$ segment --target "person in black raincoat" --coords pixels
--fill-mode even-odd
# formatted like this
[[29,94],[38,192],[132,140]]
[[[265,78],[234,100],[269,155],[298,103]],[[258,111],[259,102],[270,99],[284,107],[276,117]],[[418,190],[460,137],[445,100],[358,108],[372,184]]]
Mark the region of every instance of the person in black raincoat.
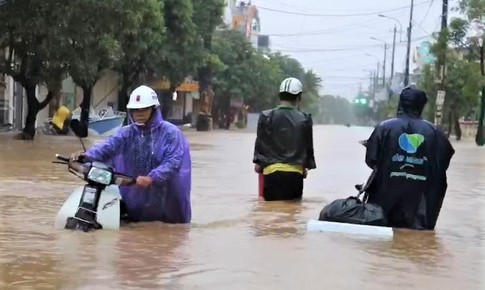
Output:
[[313,124],[311,115],[303,112],[298,109],[302,93],[302,84],[297,78],[287,78],[281,83],[279,95],[281,102],[277,108],[264,111],[259,115],[257,134],[255,145],[253,163],[255,163],[255,171],[264,175],[263,197],[265,201],[284,200],[301,200],[303,192],[303,180],[307,174],[307,170],[316,168],[313,145]]
[[365,162],[371,169],[375,170],[375,178],[367,191],[368,195],[367,202],[376,204],[382,207],[391,227],[406,228],[421,230],[433,230],[436,224],[447,188],[447,177],[446,172],[455,151],[442,130],[421,117],[423,110],[428,98],[425,92],[413,86],[408,86],[401,93],[397,113],[397,117],[380,123],[374,130],[369,139],[365,142],[366,150]]

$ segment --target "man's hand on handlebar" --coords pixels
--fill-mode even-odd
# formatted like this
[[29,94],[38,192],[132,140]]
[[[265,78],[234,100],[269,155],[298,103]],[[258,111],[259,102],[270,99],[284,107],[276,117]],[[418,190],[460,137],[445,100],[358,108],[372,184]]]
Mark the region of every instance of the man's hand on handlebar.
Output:
[[147,176],[138,176],[136,180],[136,185],[145,188],[150,187],[153,183],[153,179],[151,177]]
[[83,160],[86,156],[85,152],[83,151],[78,151],[76,152],[71,154],[71,161],[78,161]]

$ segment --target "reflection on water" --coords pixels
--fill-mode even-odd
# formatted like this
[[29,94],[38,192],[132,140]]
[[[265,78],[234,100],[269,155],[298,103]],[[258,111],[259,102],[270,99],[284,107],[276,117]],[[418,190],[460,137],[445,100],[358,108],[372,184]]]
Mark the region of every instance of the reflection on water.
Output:
[[[117,278],[121,281],[121,286],[132,287],[139,287],[145,289],[161,286],[161,282],[191,263],[184,256],[184,252],[177,250],[183,246],[187,238],[189,232],[187,227],[173,226],[158,226],[158,232],[154,233],[153,225],[141,228],[139,226],[130,229],[130,233],[121,236],[116,246],[117,254]],[[132,251],[126,251],[126,248],[137,247]]]
[[[218,131],[205,133],[187,132],[192,145],[193,169],[193,225],[131,224],[117,232],[103,231],[88,234],[68,231],[58,231],[53,228],[54,217],[71,190],[83,182],[67,172],[64,166],[51,163],[55,153],[69,153],[82,147],[74,137],[41,136],[34,142],[12,140],[10,135],[0,135],[0,289],[335,289],[485,289],[481,283],[484,258],[481,248],[484,238],[482,212],[485,190],[485,151],[468,142],[455,145],[457,151],[449,172],[449,191],[435,232],[398,230],[392,239],[365,238],[333,233],[305,233],[307,219],[316,219],[325,203],[355,194],[354,184],[364,182],[370,171],[364,164],[364,148],[356,142],[369,136],[371,128],[323,126],[315,129],[315,149],[318,169],[311,172],[305,182],[303,202],[278,202],[266,203],[257,201],[257,176],[253,173],[251,164],[254,134]],[[90,146],[100,139],[88,139],[85,145]]]
[[305,233],[305,229],[300,222],[302,209],[303,205],[302,202],[292,201],[276,201],[271,203],[265,202],[257,202],[251,216],[249,217],[252,221],[253,234],[256,236],[273,236],[282,238],[302,235]]

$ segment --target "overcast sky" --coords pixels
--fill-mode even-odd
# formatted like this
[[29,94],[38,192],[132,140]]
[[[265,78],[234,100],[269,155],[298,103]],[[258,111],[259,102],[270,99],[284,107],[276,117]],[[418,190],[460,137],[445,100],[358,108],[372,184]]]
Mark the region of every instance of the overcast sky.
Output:
[[[271,38],[271,47],[273,51],[278,50],[299,60],[305,68],[314,70],[323,80],[323,93],[338,95],[351,99],[357,94],[360,84],[365,90],[369,86],[369,70],[376,69],[378,60],[381,64],[380,71],[382,75],[382,62],[384,58],[384,43],[370,38],[376,38],[388,43],[386,73],[387,77],[390,76],[393,29],[395,23],[398,31],[396,41],[395,64],[395,72],[404,72],[407,39],[406,32],[409,22],[410,0],[269,0],[255,0],[251,2],[259,8],[262,34],[269,34]],[[430,34],[440,29],[441,19],[441,0],[415,0],[414,5],[412,39],[412,49],[422,41],[431,39]],[[399,35],[400,26],[395,20],[376,16],[380,13],[395,18],[402,24],[402,36]],[[449,0],[451,8],[456,5],[457,0]],[[450,18],[457,15],[450,13]],[[411,63],[411,70],[415,66]]]

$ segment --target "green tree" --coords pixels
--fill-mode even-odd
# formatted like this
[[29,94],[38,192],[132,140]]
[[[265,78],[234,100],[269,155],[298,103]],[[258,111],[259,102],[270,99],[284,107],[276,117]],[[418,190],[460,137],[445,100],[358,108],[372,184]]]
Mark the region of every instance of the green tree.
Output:
[[123,10],[125,14],[125,20],[119,29],[116,34],[121,46],[122,54],[120,58],[116,63],[114,69],[120,74],[120,89],[118,93],[118,109],[125,111],[127,102],[129,90],[136,84],[142,83],[143,76],[149,75],[158,69],[156,65],[168,59],[166,50],[167,42],[163,2],[159,0],[132,0],[130,1],[123,1]]
[[214,102],[214,109],[216,113],[221,110],[226,112],[229,108],[231,98],[243,100],[246,97],[253,97],[253,84],[251,79],[258,70],[251,67],[255,62],[253,61],[256,52],[249,42],[238,32],[227,30],[216,31],[214,35],[211,51],[220,60],[222,64],[214,75],[214,81],[213,81],[215,97]]
[[316,119],[319,123],[328,124],[341,124],[354,123],[355,119],[351,103],[346,99],[339,96],[327,95],[323,95],[320,100],[319,109],[319,115],[318,113]]
[[479,18],[481,19],[482,16],[485,11],[485,1],[483,0],[460,0],[458,4],[458,5],[457,9],[453,9],[459,11],[468,16],[468,19]]
[[108,69],[112,69],[114,65],[122,56],[122,51],[120,42],[117,38],[116,32],[120,29],[122,23],[127,19],[127,15],[123,9],[122,0],[105,0],[101,1],[93,0],[70,0],[68,6],[65,12],[65,24],[63,27],[63,34],[59,40],[59,50],[68,64],[68,72],[76,84],[83,89],[83,99],[81,103],[81,122],[87,127],[91,102],[92,90],[96,83]]
[[200,65],[197,72],[197,76],[199,83],[201,92],[211,89],[212,81],[214,74],[214,72],[221,68],[220,62],[216,56],[211,53],[212,41],[215,29],[223,24],[223,16],[225,5],[225,0],[192,0],[193,2],[194,10],[198,12],[194,14],[192,20],[195,24],[197,36],[200,39],[198,43],[200,46],[195,48],[202,52],[202,59],[199,61]]
[[279,53],[273,53],[265,54],[255,49],[245,38],[241,33],[229,30],[220,30],[215,33],[211,52],[222,62],[222,67],[215,73],[214,84],[214,90],[216,95],[215,104],[216,111],[228,111],[231,98],[241,100],[250,107],[251,111],[255,112],[270,108],[278,104],[278,91],[281,81],[287,77],[295,77],[301,79],[303,86],[302,109],[313,114],[318,114],[320,101],[319,94],[322,80],[312,70],[306,71],[297,60]]
[[283,79],[283,72],[279,66],[271,58],[271,56],[256,52],[253,57],[249,67],[255,68],[251,73],[252,92],[246,97],[245,103],[250,106],[250,111],[259,111],[274,107],[279,103],[278,92],[280,83]]
[[166,52],[166,56],[161,63],[157,64],[158,66],[157,75],[163,76],[169,79],[172,85],[172,92],[178,84],[184,80],[184,78],[195,73],[198,66],[198,62],[202,57],[203,53],[200,49],[201,45],[201,39],[197,37],[196,27],[193,21],[194,9],[192,0],[164,0],[164,12],[167,40],[163,47]]
[[[24,130],[19,138],[33,140],[35,136],[35,125],[38,112],[49,104],[55,95],[55,91],[59,86],[62,73],[62,63],[56,54],[54,47],[56,38],[59,37],[58,30],[62,13],[65,3],[58,3],[58,1],[40,1],[18,0],[5,4],[0,11],[0,17],[3,21],[0,25],[0,50],[8,55],[0,61],[0,72],[10,76],[25,89],[28,107]],[[39,103],[36,94],[36,86],[47,83],[49,91],[45,99]]]
[[357,95],[354,101],[353,106],[353,111],[356,118],[357,123],[361,125],[368,125],[375,116],[371,106],[370,105],[370,98],[368,94],[361,91],[357,94]]
[[[437,35],[436,43],[432,47],[432,51],[437,57],[437,64],[442,63],[445,56],[447,65],[443,88],[446,92],[445,102],[443,108],[443,124],[448,124],[448,135],[454,130],[459,139],[461,135],[459,123],[459,118],[464,115],[469,115],[478,104],[479,90],[482,82],[479,66],[477,63],[478,58],[477,47],[472,39],[468,39],[466,36],[469,25],[467,20],[459,18],[453,18],[450,22],[449,28],[442,31]],[[442,72],[437,70],[435,66],[426,66],[423,71],[423,76],[421,85],[427,93],[429,98],[428,106],[425,110],[425,117],[431,121],[434,119],[436,97],[439,83],[435,81],[440,79]],[[478,5],[484,1],[465,0],[460,2],[460,9],[470,17],[477,13]]]
[[437,92],[437,86],[435,82],[435,72],[432,66],[428,65],[424,67],[422,74],[422,78],[420,86],[426,93],[428,97],[428,103],[423,113],[424,118],[430,121],[434,121],[435,107],[435,103]]
[[320,112],[318,111],[319,107],[319,90],[322,86],[322,79],[318,76],[311,70],[305,72],[302,79],[302,83],[304,90],[304,94],[302,98],[302,109],[314,115],[316,115]]

